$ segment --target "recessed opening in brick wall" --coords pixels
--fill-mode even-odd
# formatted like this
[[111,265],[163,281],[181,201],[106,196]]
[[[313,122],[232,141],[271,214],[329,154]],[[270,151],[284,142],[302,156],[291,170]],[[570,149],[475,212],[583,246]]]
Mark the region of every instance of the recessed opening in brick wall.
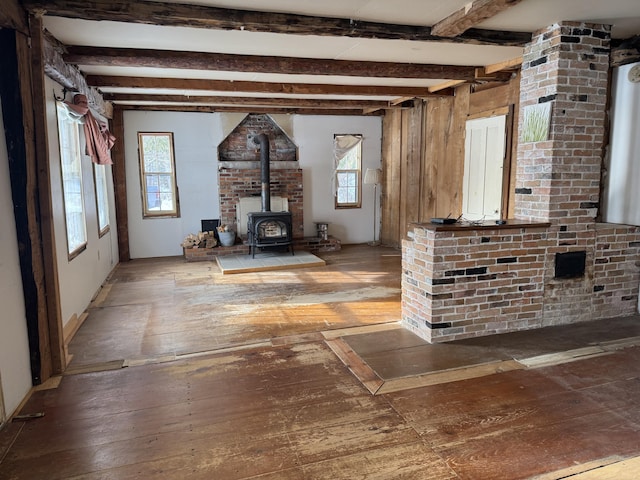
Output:
[[584,277],[586,262],[586,251],[577,251],[575,252],[557,253],[555,261],[555,278],[562,279]]
[[254,136],[265,133],[269,139],[270,161],[297,161],[297,146],[273,120],[268,114],[248,114],[221,143],[218,148],[218,156],[220,162],[235,161],[260,161],[260,152],[258,147],[253,141]]

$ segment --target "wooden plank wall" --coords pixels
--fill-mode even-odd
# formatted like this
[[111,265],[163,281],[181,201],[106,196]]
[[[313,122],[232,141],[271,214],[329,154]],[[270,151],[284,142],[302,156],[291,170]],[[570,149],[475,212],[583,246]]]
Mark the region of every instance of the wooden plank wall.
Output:
[[[464,170],[464,143],[466,120],[470,118],[488,117],[509,112],[508,122],[508,135],[514,135],[517,119],[519,88],[519,75],[508,83],[488,88],[479,89],[472,93],[470,84],[457,87],[453,96],[417,101],[412,109],[388,110],[383,121],[383,163],[381,231],[380,239],[383,244],[398,247],[409,229],[409,224],[413,222],[428,222],[433,217],[459,216],[462,208],[462,181]],[[505,201],[505,209],[512,217],[515,168],[510,168],[511,158],[515,159],[517,143],[508,138],[509,152],[505,161],[508,197]]]
[[399,226],[401,231],[403,226],[413,222],[419,221],[419,206],[416,200],[420,197],[421,157],[421,150],[422,140],[421,136],[422,116],[423,108],[412,108],[414,109],[402,110],[401,115],[402,119],[401,124],[402,131],[401,140],[402,147],[401,168],[401,189],[399,214],[400,220]]
[[383,244],[398,245],[399,240],[405,234],[400,229],[400,220],[398,215],[401,183],[400,170],[401,146],[401,119],[402,111],[398,109],[387,110],[383,120],[382,151],[382,163],[381,204],[381,230],[380,239]]

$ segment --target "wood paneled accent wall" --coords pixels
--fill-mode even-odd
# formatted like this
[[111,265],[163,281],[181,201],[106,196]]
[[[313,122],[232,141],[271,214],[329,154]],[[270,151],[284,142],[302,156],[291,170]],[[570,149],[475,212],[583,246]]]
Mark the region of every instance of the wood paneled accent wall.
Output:
[[387,110],[383,123],[382,153],[383,175],[381,194],[381,240],[384,245],[398,246],[407,233],[409,224],[413,222],[429,222],[432,217],[460,216],[462,207],[462,184],[464,169],[464,147],[466,119],[508,114],[507,155],[505,162],[506,187],[504,209],[512,218],[515,168],[510,169],[511,159],[515,158],[515,145],[514,112],[518,112],[519,92],[519,75],[515,75],[511,81],[505,84],[480,86],[462,85],[457,87],[453,96],[416,101],[414,108]]

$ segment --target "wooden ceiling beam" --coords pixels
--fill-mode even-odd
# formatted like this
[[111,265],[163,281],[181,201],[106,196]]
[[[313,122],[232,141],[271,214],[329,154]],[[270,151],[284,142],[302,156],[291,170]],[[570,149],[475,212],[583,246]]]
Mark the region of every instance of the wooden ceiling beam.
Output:
[[281,114],[316,115],[369,116],[375,116],[384,115],[384,110],[378,109],[371,112],[366,112],[362,109],[331,109],[303,108],[263,107],[241,106],[223,106],[201,105],[131,105],[121,104],[117,107],[124,111],[128,110],[143,111],[166,111],[189,112],[227,112],[250,113]]
[[482,67],[477,67],[476,70],[475,77],[476,81],[488,81],[505,82],[511,79],[512,72],[503,70],[495,71],[490,73],[486,71],[486,68]]
[[322,36],[342,36],[360,38],[408,40],[421,41],[440,41],[471,44],[515,46],[523,46],[532,38],[529,32],[516,32],[470,29],[463,34],[454,38],[432,34],[432,29],[426,26],[400,25],[363,21],[352,19],[230,9],[207,6],[153,1],[103,0],[23,0],[22,4],[29,10],[46,10],[48,15],[96,21],[110,21],[198,28]]
[[228,92],[243,92],[281,94],[320,94],[345,95],[422,97],[435,96],[443,96],[430,94],[427,87],[419,87],[384,85],[349,85],[263,82],[199,79],[169,78],[140,77],[87,75],[86,80],[88,84],[97,88],[135,88],[158,89],[201,90]]
[[521,2],[523,0],[475,0],[438,22],[431,28],[431,34],[444,37],[457,37],[473,27],[507,9]]
[[462,84],[466,81],[454,80],[450,81],[444,82],[440,84],[429,87],[429,92],[434,93],[443,90],[452,88]]
[[387,108],[391,105],[386,101],[364,100],[340,100],[324,99],[256,97],[241,97],[196,95],[192,96],[182,95],[142,94],[104,94],[105,99],[116,103],[133,101],[140,102],[201,104],[220,105],[235,105],[290,107],[329,108]]
[[523,60],[523,56],[520,56],[515,58],[505,61],[485,66],[483,71],[487,74],[491,74],[502,71],[515,69],[520,68]]
[[263,73],[322,75],[399,78],[474,80],[475,68],[471,66],[357,61],[269,56],[239,55],[199,52],[141,49],[110,48],[79,46],[70,46],[64,58],[67,63],[83,65],[164,68]]
[[27,12],[22,7],[17,0],[3,0],[2,8],[0,8],[0,28],[14,29],[15,30],[25,34],[29,32],[27,17]]

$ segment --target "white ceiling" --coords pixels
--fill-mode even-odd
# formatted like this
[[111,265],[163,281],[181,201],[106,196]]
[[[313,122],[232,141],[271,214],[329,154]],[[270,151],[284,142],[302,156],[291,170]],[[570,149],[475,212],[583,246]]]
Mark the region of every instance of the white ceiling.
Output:
[[[219,30],[82,20],[44,16],[44,27],[65,45],[154,49],[344,60],[479,66],[484,66],[513,59],[523,54],[521,47],[476,45],[452,43],[306,35],[291,35],[233,30]],[[469,0],[322,0],[192,0],[188,3],[226,8],[300,14],[397,24],[430,26],[467,4]],[[640,34],[640,0],[524,0],[476,27],[486,29],[532,32],[560,21],[580,21],[612,24],[613,38],[624,39]],[[85,74],[257,81],[284,83],[326,83],[342,85],[380,85],[429,86],[441,84],[449,79],[417,79],[260,73],[79,65]],[[105,88],[101,91],[119,93],[165,93],[191,95],[215,95],[221,92],[155,89]],[[312,98],[338,98],[334,95],[316,95]],[[233,96],[261,96],[239,92]],[[367,96],[371,99],[388,99],[388,97]]]

